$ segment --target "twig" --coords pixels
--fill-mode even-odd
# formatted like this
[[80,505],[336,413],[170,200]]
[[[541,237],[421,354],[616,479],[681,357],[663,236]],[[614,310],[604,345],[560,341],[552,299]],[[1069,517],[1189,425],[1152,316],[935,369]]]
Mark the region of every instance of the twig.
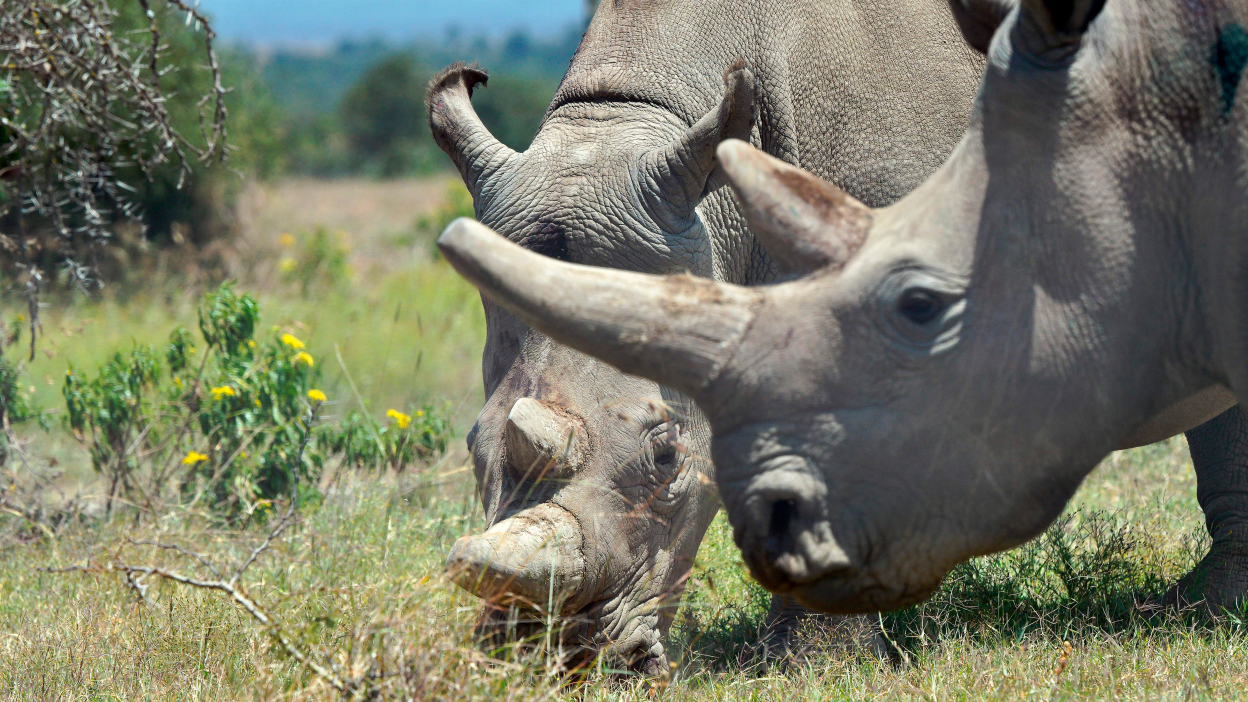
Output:
[[40,569],[49,573],[122,574],[128,586],[137,591],[146,603],[146,587],[141,581],[144,577],[155,576],[192,587],[223,592],[255,619],[289,656],[310,669],[340,692],[346,693],[352,688],[329,668],[317,662],[308,652],[304,651],[264,609],[233,582],[199,579],[174,571],[152,566],[140,566],[117,562],[103,564],[92,564]]

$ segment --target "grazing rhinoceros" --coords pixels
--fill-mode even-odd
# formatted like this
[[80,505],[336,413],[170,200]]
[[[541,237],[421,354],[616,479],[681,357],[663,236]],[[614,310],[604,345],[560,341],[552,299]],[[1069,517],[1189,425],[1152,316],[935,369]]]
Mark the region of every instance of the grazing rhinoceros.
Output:
[[[472,109],[471,93],[487,76],[475,68],[454,65],[431,81],[427,102],[433,135],[456,164],[474,199],[477,218],[527,249],[555,260],[652,273],[689,272],[732,283],[753,284],[774,278],[775,265],[753,240],[722,175],[715,175],[715,148],[726,136],[752,140],[770,153],[838,182],[855,196],[875,205],[889,204],[923,181],[949,154],[966,123],[984,62],[961,43],[952,15],[942,0],[668,0],[644,3],[619,0],[601,5],[529,150],[517,154],[490,135]],[[529,603],[564,616],[566,642],[593,650],[609,645],[634,668],[654,672],[666,666],[662,644],[676,601],[706,528],[718,508],[709,456],[709,430],[697,409],[678,394],[559,345],[485,299],[487,334],[482,371],[488,400],[468,438],[489,529],[457,542],[447,560],[463,588],[495,601]]]
[[766,288],[741,287],[685,276],[663,278],[574,266],[533,256],[470,222],[453,225],[439,241],[448,259],[492,298],[551,337],[694,397],[711,423],[718,484],[745,558],[761,582],[821,611],[850,612],[899,607],[925,598],[954,564],[1034,537],[1054,519],[1086,474],[1111,450],[1204,424],[1188,434],[1213,548],[1170,597],[1220,607],[1242,600],[1248,585],[1248,433],[1238,402],[1248,399],[1248,109],[1239,83],[1248,60],[1248,5],[1215,0],[955,0],[953,6],[969,42],[987,52],[988,64],[968,131],[946,164],[917,190],[889,208],[869,209],[836,187],[735,141],[720,146],[719,157],[738,191],[753,231],[778,259],[806,276]]

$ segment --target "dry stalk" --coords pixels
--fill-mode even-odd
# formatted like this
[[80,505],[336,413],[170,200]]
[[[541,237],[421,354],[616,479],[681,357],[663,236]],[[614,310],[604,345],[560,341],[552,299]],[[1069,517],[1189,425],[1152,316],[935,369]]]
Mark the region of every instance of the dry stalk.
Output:
[[[324,663],[289,634],[281,622],[268,612],[244,590],[241,581],[248,569],[281,538],[288,528],[298,521],[296,492],[298,475],[286,510],[262,540],[234,570],[228,579],[223,577],[221,571],[207,555],[190,550],[178,545],[154,541],[126,539],[127,543],[138,546],[148,546],[171,552],[196,562],[211,574],[212,578],[204,578],[156,565],[126,563],[118,550],[107,562],[92,560],[84,564],[41,569],[50,573],[68,573],[75,572],[99,575],[120,575],[124,583],[143,604],[153,604],[147,593],[151,586],[147,579],[154,577],[194,588],[221,592],[253,618],[286,654],[344,695],[354,695],[362,689],[358,681],[346,681],[333,669],[333,665]],[[298,465],[306,448],[319,407],[312,411],[305,423],[306,431],[293,462]]]

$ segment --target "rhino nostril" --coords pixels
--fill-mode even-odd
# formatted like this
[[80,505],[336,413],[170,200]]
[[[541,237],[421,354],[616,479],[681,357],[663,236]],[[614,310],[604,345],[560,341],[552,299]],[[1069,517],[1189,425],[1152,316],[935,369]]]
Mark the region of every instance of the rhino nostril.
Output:
[[775,501],[772,506],[767,537],[767,548],[773,553],[782,553],[789,550],[793,542],[791,532],[791,526],[798,516],[798,509],[796,501],[789,499]]

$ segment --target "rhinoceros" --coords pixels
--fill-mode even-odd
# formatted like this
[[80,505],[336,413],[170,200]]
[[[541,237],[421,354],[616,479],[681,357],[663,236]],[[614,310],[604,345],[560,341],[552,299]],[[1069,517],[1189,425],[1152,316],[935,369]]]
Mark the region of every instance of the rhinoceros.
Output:
[[928,596],[954,564],[1031,539],[1053,521],[1088,472],[1112,450],[1187,430],[1212,549],[1167,597],[1220,609],[1242,602],[1248,584],[1248,423],[1238,403],[1248,399],[1248,243],[1242,232],[1248,203],[1248,113],[1239,86],[1248,58],[1248,5],[1214,0],[954,0],[952,6],[968,42],[988,55],[969,128],[946,163],[915,191],[888,208],[871,208],[821,179],[736,141],[719,146],[719,158],[736,188],[755,236],[800,274],[768,287],[743,287],[686,276],[659,277],[582,267],[535,257],[471,222],[458,222],[439,241],[448,259],[491,298],[552,338],[694,397],[711,424],[718,485],[746,562],[764,585],[821,611],[850,612],[901,607]]
[[[601,4],[529,149],[519,154],[492,137],[472,109],[472,91],[488,79],[484,71],[457,63],[432,79],[427,97],[428,116],[436,142],[450,155],[473,196],[476,218],[528,250],[552,260],[657,274],[683,272],[736,284],[768,282],[780,270],[754,240],[716,164],[715,148],[726,136],[750,140],[769,153],[834,180],[866,203],[888,205],[924,180],[946,158],[964,128],[984,62],[960,42],[953,16],[941,0],[668,0],[642,3],[621,0]],[[459,585],[485,598],[549,610],[564,618],[563,638],[593,652],[609,644],[632,667],[651,672],[665,668],[663,638],[700,542],[719,505],[713,486],[706,421],[684,396],[559,345],[485,298],[487,333],[483,372],[487,401],[467,439],[489,530],[456,542],[447,561]],[[781,599],[772,608],[778,616],[790,611]]]

